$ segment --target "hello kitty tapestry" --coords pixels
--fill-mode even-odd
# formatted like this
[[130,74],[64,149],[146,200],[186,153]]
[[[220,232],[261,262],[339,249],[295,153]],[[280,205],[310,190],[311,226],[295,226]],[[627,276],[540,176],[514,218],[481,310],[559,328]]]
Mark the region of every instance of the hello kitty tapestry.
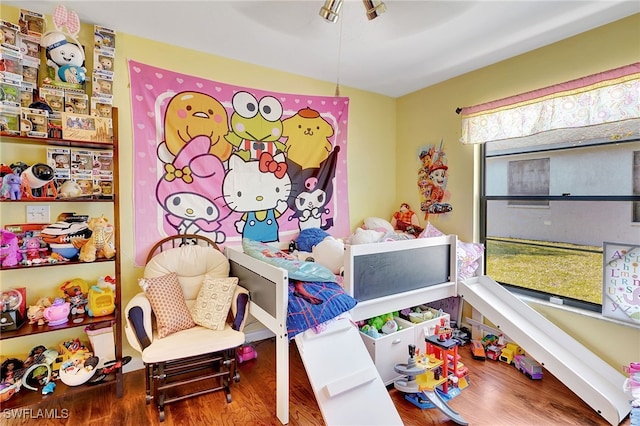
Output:
[[264,242],[286,242],[296,238],[301,229],[319,228],[335,236],[344,236],[350,233],[347,186],[347,126],[349,99],[345,97],[327,97],[268,92],[263,90],[235,86],[130,61],[129,68],[134,140],[134,224],[136,265],[142,266],[152,244],[166,236],[180,234],[197,234],[207,236],[221,245],[241,243],[242,237]]

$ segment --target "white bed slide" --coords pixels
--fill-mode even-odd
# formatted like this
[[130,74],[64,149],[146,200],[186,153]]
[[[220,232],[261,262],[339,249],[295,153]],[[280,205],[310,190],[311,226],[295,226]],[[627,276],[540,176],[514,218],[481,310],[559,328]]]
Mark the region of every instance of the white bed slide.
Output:
[[330,426],[365,425],[369,426],[378,425],[390,426],[403,424],[394,404],[356,328],[347,313],[342,315],[340,319],[330,322],[326,330],[319,334],[309,330],[294,337],[325,423]]
[[561,381],[612,425],[618,425],[630,411],[630,404],[622,389],[625,376],[612,367],[569,335],[541,315],[488,276],[480,276],[458,283],[458,294],[540,363],[552,374]]

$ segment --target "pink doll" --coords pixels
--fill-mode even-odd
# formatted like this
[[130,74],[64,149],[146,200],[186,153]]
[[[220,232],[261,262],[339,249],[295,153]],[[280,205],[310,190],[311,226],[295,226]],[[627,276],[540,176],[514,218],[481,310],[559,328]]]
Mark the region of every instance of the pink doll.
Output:
[[23,245],[24,248],[18,251],[23,254],[23,261],[29,262],[38,261],[41,259],[41,254],[46,251],[46,248],[41,248],[40,239],[36,237],[25,238]]

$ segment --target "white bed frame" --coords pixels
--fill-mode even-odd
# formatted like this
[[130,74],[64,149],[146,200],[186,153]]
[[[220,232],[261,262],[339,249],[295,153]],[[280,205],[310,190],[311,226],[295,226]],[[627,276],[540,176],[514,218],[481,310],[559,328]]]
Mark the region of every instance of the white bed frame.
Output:
[[[393,277],[393,282],[389,282],[387,294],[361,301],[350,313],[355,321],[457,295],[457,274],[456,259],[457,239],[455,235],[439,237],[348,246],[345,252],[345,290],[354,297],[366,290],[367,283],[359,278],[363,269],[375,267],[379,271],[384,271]],[[289,423],[289,339],[287,333],[288,275],[286,270],[268,264],[244,254],[241,248],[228,246],[225,251],[231,265],[231,275],[238,277],[241,285],[251,292],[250,314],[276,335],[276,414],[282,424]],[[440,268],[447,278],[439,282],[421,283],[416,280],[418,270],[427,271],[432,268]],[[420,250],[438,250],[438,265],[429,264],[429,256],[416,257],[418,253],[425,254]],[[446,252],[447,261],[442,261],[442,252]]]

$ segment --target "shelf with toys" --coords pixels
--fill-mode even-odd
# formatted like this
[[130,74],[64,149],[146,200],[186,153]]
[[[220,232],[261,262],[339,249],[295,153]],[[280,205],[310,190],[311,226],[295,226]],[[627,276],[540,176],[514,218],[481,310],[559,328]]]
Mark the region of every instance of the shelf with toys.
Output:
[[[32,192],[35,185],[20,185],[20,199],[13,200],[1,193],[0,208],[3,236],[22,227],[29,231],[29,238],[40,238],[31,258],[23,241],[18,240],[17,262],[5,263],[6,255],[0,253],[0,278],[3,295],[10,290],[19,289],[25,301],[22,314],[10,313],[23,324],[15,330],[1,328],[0,335],[3,362],[9,358],[18,359],[39,346],[55,352],[61,342],[79,338],[83,344],[92,340],[86,329],[110,329],[111,333],[112,360],[122,360],[122,325],[120,321],[121,306],[119,244],[119,201],[115,190],[118,186],[118,160],[117,109],[113,109],[113,140],[107,144],[84,141],[9,135],[0,136],[3,150],[0,162],[15,165],[24,162],[48,165],[59,151],[50,151],[62,147],[69,150],[79,149],[88,161],[79,161],[107,172],[100,178],[91,180],[94,186],[88,194],[66,194],[60,190],[71,174],[56,175],[57,171],[45,173],[45,181],[53,184],[36,185],[43,189],[37,193]],[[13,389],[6,389],[0,380],[0,408],[9,409],[34,405],[75,394],[96,386],[115,387],[116,395],[121,398],[123,391],[122,368],[116,368],[107,378],[96,385],[86,384],[71,386],[59,380],[49,380],[56,385],[53,393],[45,395],[39,391],[42,386],[34,386],[38,392],[24,388],[18,392]],[[41,313],[52,306],[38,306],[47,303],[65,305],[57,319],[51,313],[49,322],[39,325],[37,319],[30,325],[27,316],[27,306]],[[31,205],[46,206],[49,220],[44,223],[25,224],[25,210]],[[106,258],[99,248],[102,243],[92,237],[98,234],[104,236],[104,225],[98,233],[88,223],[95,219],[106,226],[111,251]],[[78,239],[72,243],[65,240],[65,234],[47,233],[49,229],[60,230],[55,224],[67,223]],[[61,292],[61,283],[79,280],[85,282],[75,294]],[[106,305],[111,310],[89,315],[90,309]],[[94,245],[87,251],[87,257],[81,259],[82,249],[89,246],[88,242]],[[73,313],[74,306],[85,306],[85,313]],[[68,362],[77,362],[80,355],[71,355]],[[70,255],[74,244],[78,246],[76,255]],[[100,279],[110,277],[108,286]],[[98,156],[92,155],[91,149],[97,149]],[[55,255],[53,262],[46,258]],[[92,299],[91,293],[99,295]]]
[[[118,154],[118,110],[112,107],[115,51],[115,31],[94,24],[93,39],[79,40],[81,25],[76,13],[59,4],[51,15],[52,27],[45,29],[47,20],[42,13],[21,9],[12,17],[9,11],[0,21],[0,125],[0,210],[2,238],[0,274],[2,309],[0,320],[0,339],[2,343],[0,378],[0,409],[23,407],[85,391],[88,384],[80,384],[85,375],[107,376],[105,362],[122,363],[122,339],[119,243]],[[112,367],[106,384],[115,384],[117,397],[123,396],[121,364],[116,368]],[[36,376],[39,371],[49,371],[45,377]],[[60,371],[59,380],[53,380],[56,371]]]

